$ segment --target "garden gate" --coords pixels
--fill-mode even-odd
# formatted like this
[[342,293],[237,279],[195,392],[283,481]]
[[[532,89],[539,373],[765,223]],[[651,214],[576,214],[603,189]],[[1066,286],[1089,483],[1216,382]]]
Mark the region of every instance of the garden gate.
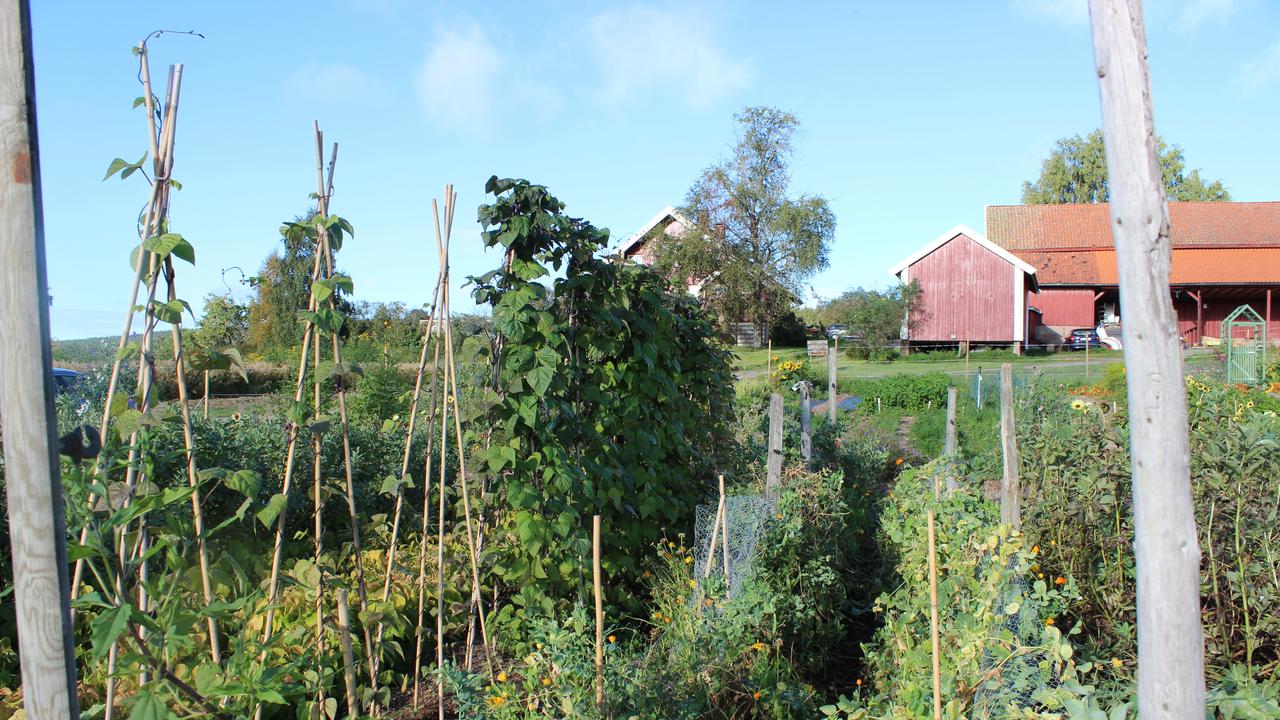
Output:
[[1255,385],[1261,382],[1264,369],[1266,365],[1266,326],[1261,316],[1248,305],[1242,305],[1228,315],[1223,324],[1223,342],[1225,346],[1228,383],[1240,383]]

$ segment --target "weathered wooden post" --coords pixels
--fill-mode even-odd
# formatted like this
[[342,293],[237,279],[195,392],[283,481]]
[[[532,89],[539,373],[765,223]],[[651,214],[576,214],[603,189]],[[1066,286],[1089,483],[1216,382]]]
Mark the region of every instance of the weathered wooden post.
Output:
[[767,451],[767,473],[766,496],[771,501],[778,500],[781,478],[783,430],[783,397],[778,393],[771,393],[768,418],[769,424]]
[[800,447],[801,454],[806,470],[813,470],[812,453],[812,432],[811,401],[812,385],[807,381],[799,381],[794,387],[801,394],[800,407],[801,437]]
[[948,388],[947,399],[946,422],[944,449],[944,455],[947,459],[948,463],[946,484],[948,492],[953,492],[958,489],[959,485],[954,465],[954,460],[957,453],[956,406],[957,402],[957,388],[953,386]]
[[934,510],[930,506],[927,515],[928,564],[930,598],[930,620],[933,697],[933,720],[942,720],[939,623],[935,517]]
[[836,338],[834,349],[829,349],[827,357],[828,361],[828,401],[827,412],[829,421],[835,422],[837,415],[837,378],[838,338]]
[[59,462],[56,450],[47,290],[29,7],[26,0],[0,1],[0,162],[4,163],[0,183],[0,405],[3,409],[3,439],[14,590],[25,713],[30,720],[78,719],[76,670],[69,604],[70,589]]
[[1011,525],[1015,529],[1020,529],[1020,503],[1021,497],[1019,475],[1019,461],[1017,449],[1012,376],[1012,368],[1010,363],[1004,363],[1001,367],[1001,384],[1000,388],[1001,408],[1000,430],[1003,461],[1003,475],[1001,487],[1001,522]]
[[1110,211],[1117,258],[1120,300],[1124,310],[1137,581],[1138,713],[1145,720],[1198,720],[1204,717],[1206,698],[1200,604],[1200,557],[1190,483],[1187,407],[1179,337],[1168,284],[1171,265],[1168,212],[1157,150],[1143,17],[1139,0],[1089,0],[1111,194]]

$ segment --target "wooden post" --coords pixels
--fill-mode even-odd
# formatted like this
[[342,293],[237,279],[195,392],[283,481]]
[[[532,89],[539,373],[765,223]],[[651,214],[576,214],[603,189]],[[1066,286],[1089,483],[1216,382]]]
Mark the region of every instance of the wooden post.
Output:
[[957,388],[953,386],[948,388],[947,399],[946,422],[944,449],[944,455],[948,460],[947,477],[946,481],[948,493],[958,490],[959,485],[954,464],[957,448],[956,408],[957,402]]
[[604,678],[603,629],[604,621],[602,595],[601,544],[601,516],[597,513],[593,518],[592,538],[593,550],[593,582],[595,606],[595,623],[596,627],[595,640],[595,701],[598,708],[602,708],[604,703]]
[[[837,415],[837,351],[835,349],[828,351],[828,403],[827,410],[828,420],[832,422],[836,421]],[[838,337],[835,342],[838,350]]]
[[336,597],[338,616],[338,624],[342,649],[348,718],[359,718],[359,712],[356,696],[357,690],[350,627],[349,611],[347,593],[346,588],[337,588]]
[[207,420],[209,411],[209,370],[203,370],[203,394],[202,398],[203,412],[203,418]]
[[1270,342],[1272,338],[1271,329],[1272,301],[1272,288],[1267,288],[1265,298],[1265,307],[1264,324],[1265,338]]
[[15,602],[25,711],[30,720],[78,719],[75,658],[69,606],[70,589],[59,460],[56,449],[45,259],[29,6],[26,0],[4,0],[0,5],[0,162],[4,163],[0,181],[0,381],[0,406],[4,407],[3,439]]
[[1001,384],[1000,388],[1001,406],[1001,419],[1000,423],[1003,464],[1003,475],[1001,487],[1001,522],[1009,524],[1015,529],[1020,529],[1020,499],[1019,462],[1017,449],[1012,376],[1012,368],[1010,363],[1004,363],[1001,368]]
[[800,406],[801,436],[800,450],[806,470],[813,471],[812,450],[812,424],[811,399],[812,385],[806,381],[801,381],[797,386],[801,395]]
[[927,513],[928,533],[928,561],[930,604],[930,616],[932,667],[934,720],[941,720],[942,716],[940,660],[940,652],[936,552],[936,541],[935,518],[934,510],[930,508]]
[[1088,335],[1086,335],[1085,342],[1085,361],[1086,381],[1090,376],[1090,339]]
[[779,496],[779,491],[781,479],[783,431],[783,399],[779,393],[771,393],[769,411],[769,429],[767,449],[767,473],[766,496],[770,501],[776,501]]
[[1200,555],[1190,483],[1188,417],[1179,337],[1168,281],[1171,265],[1168,212],[1158,157],[1144,27],[1139,0],[1090,0],[1089,4],[1111,192],[1110,212],[1116,249],[1120,299],[1124,311],[1137,587],[1138,713],[1145,720],[1200,720],[1205,714],[1204,646],[1200,607]]

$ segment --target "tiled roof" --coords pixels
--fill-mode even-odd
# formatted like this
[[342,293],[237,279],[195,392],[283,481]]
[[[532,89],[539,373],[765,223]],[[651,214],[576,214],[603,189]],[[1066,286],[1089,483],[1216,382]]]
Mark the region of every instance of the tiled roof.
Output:
[[[1081,204],[987,206],[986,211],[986,235],[989,240],[1019,255],[1028,250],[1064,250],[1113,247],[1108,203]],[[1170,202],[1171,243],[1178,248],[1207,247],[1280,247],[1280,202]]]
[[[1280,285],[1280,247],[1240,248],[1196,248],[1174,247],[1172,255],[1171,285],[1255,284]],[[1016,254],[1035,268],[1041,286],[1064,285],[1113,286],[1118,285],[1115,249],[1090,250],[1055,251],[1019,250]]]

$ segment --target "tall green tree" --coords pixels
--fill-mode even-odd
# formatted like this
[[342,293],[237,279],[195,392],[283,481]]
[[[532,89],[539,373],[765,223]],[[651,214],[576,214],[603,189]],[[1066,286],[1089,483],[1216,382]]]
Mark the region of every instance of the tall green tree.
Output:
[[835,228],[835,217],[826,199],[818,195],[790,193],[793,141],[800,122],[795,115],[772,107],[749,107],[734,116],[739,131],[730,156],[706,169],[689,190],[684,211],[697,227],[676,238],[667,237],[659,246],[657,265],[670,276],[703,281],[702,302],[726,323],[749,320],[763,329],[787,312],[801,297],[805,281],[826,267]]
[[884,291],[870,290],[858,288],[848,290],[839,296],[820,305],[817,312],[818,318],[825,324],[843,323],[849,326],[849,338],[840,342],[856,355],[873,358],[890,357],[901,336],[901,331],[904,319],[911,318],[917,306],[921,291],[919,284],[914,281],[907,285],[900,284]]
[[[1103,132],[1096,129],[1086,137],[1076,136],[1060,139],[1047,159],[1043,162],[1039,178],[1034,182],[1023,182],[1022,202],[1027,204],[1090,203],[1109,201],[1109,191]],[[1186,170],[1185,154],[1179,145],[1170,146],[1160,139],[1159,150],[1161,169],[1168,199],[1172,201],[1231,201],[1231,196],[1221,180],[1209,182],[1202,178],[1199,169]]]
[[[307,308],[310,299],[311,281],[316,249],[314,243],[292,225],[286,224],[281,227],[282,245],[266,259],[258,275],[249,280],[256,293],[248,307],[248,343],[255,348],[287,348],[301,343],[303,328],[296,313]],[[296,218],[297,223],[304,223],[314,216],[314,210]]]
[[228,294],[212,293],[206,296],[200,322],[195,332],[195,340],[201,347],[208,348],[232,347],[241,345],[247,339],[249,324],[249,311],[247,306],[238,303]]

